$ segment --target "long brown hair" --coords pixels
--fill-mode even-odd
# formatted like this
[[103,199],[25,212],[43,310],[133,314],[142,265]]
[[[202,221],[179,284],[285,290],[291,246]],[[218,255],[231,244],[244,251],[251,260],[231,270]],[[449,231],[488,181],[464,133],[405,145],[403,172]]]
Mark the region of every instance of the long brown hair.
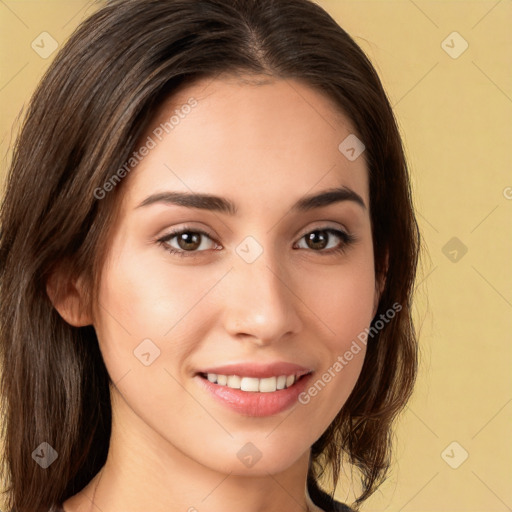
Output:
[[[369,339],[362,372],[350,397],[326,432],[313,444],[309,478],[318,479],[326,468],[332,469],[334,490],[344,456],[360,471],[362,487],[356,506],[373,493],[386,476],[390,465],[392,423],[411,395],[417,368],[417,342],[411,318],[411,297],[418,256],[419,236],[412,206],[407,166],[396,121],[380,81],[370,62],[354,41],[324,10],[310,0],[114,0],[83,22],[56,57],[33,96],[15,148],[0,214],[0,316],[1,386],[4,427],[3,476],[9,484],[7,508],[21,512],[45,510],[79,492],[101,468],[107,456],[111,428],[110,379],[102,359],[93,326],[74,328],[60,317],[47,296],[46,285],[55,267],[65,268],[71,279],[81,276],[88,291],[88,309],[93,304],[108,242],[106,236],[113,222],[122,182],[99,201],[94,194],[128,159],[162,101],[178,89],[198,79],[228,72],[301,80],[329,97],[350,118],[366,148],[364,155],[369,173],[370,203],[376,274],[386,279],[374,323],[397,303],[402,309]],[[33,461],[32,453],[44,441],[58,451],[58,459],[45,470]]]

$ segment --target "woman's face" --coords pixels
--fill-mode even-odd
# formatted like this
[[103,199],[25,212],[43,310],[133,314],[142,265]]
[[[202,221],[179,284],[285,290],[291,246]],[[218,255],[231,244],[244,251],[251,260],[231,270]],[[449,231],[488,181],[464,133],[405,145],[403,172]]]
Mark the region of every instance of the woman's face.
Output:
[[176,455],[215,470],[237,474],[263,475],[283,470],[305,455],[343,407],[359,376],[366,348],[356,337],[370,324],[377,304],[366,163],[352,137],[339,147],[354,130],[350,122],[320,93],[299,82],[279,80],[257,85],[226,77],[201,81],[182,90],[163,106],[140,143],[139,164],[123,179],[121,211],[111,237],[93,322],[111,379],[115,419],[124,431],[132,431],[157,457],[172,460]]

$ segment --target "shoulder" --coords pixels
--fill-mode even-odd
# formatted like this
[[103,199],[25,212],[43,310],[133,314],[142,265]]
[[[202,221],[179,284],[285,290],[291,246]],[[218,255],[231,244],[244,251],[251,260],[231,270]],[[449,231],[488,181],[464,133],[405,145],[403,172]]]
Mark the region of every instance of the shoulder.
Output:
[[307,487],[309,495],[312,501],[315,505],[321,509],[326,512],[355,512],[352,508],[342,503],[337,501],[330,495],[322,491],[314,479],[308,477],[307,483]]

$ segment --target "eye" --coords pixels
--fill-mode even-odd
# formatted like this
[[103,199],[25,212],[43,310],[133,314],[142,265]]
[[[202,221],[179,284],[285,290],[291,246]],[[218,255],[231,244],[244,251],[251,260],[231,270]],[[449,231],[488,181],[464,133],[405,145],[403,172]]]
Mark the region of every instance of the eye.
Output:
[[[193,256],[200,252],[208,250],[217,250],[222,248],[208,233],[200,229],[184,227],[184,228],[172,232],[157,240],[158,243],[163,246],[165,250],[173,254],[184,257],[189,256]],[[331,228],[324,228],[314,230],[304,235],[297,244],[297,248],[302,249],[310,249],[316,252],[327,254],[342,252],[352,243],[355,241],[355,237],[343,231]]]
[[[298,245],[298,248],[305,249],[311,249],[317,252],[322,252],[330,254],[344,251],[349,245],[355,241],[355,237],[343,231],[331,228],[323,228],[321,229],[317,229],[308,233],[301,238]],[[301,244],[302,240],[304,243]]]
[[181,230],[172,232],[159,239],[158,241],[167,251],[180,256],[187,256],[197,252],[202,252],[209,249],[215,249],[219,247],[209,234],[202,230],[196,229],[183,228]]

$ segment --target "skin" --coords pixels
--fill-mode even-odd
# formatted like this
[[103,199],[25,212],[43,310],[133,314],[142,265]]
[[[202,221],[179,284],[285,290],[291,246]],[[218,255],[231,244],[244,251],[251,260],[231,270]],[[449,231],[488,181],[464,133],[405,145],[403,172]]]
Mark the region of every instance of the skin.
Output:
[[[165,102],[141,142],[192,96],[199,104],[162,140],[122,182],[120,214],[112,230],[97,302],[90,318],[82,312],[79,281],[65,300],[53,302],[63,317],[75,326],[93,324],[112,382],[113,427],[108,460],[100,472],[83,491],[64,502],[65,512],[150,510],[154,512],[195,511],[297,512],[305,510],[304,492],[311,445],[322,435],[344,404],[358,379],[365,355],[364,347],[307,405],[299,404],[274,416],[256,418],[239,414],[214,401],[197,383],[194,375],[199,369],[228,363],[286,361],[312,368],[314,383],[351,345],[373,318],[378,301],[369,210],[368,176],[364,155],[350,162],[337,147],[355,129],[323,94],[298,81],[268,80],[257,85],[239,77],[224,75],[190,85]],[[226,197],[238,206],[236,215],[162,203],[136,208],[148,196],[162,191],[199,192]],[[305,212],[292,212],[292,206],[298,199],[336,187],[347,187],[362,197],[366,208],[348,199]],[[169,253],[158,239],[181,227],[206,230],[212,238],[203,237],[199,248],[184,257]],[[327,249],[311,248],[304,235],[328,228],[346,231],[356,239],[341,252],[328,254],[331,247],[343,246],[343,239],[321,232],[329,240]],[[147,337],[160,349],[160,356],[147,367],[134,356],[133,350]],[[264,252],[250,264],[235,251],[247,236],[252,236]],[[248,469],[236,455],[250,441],[261,451],[261,459]],[[167,244],[179,250],[178,238]]]

